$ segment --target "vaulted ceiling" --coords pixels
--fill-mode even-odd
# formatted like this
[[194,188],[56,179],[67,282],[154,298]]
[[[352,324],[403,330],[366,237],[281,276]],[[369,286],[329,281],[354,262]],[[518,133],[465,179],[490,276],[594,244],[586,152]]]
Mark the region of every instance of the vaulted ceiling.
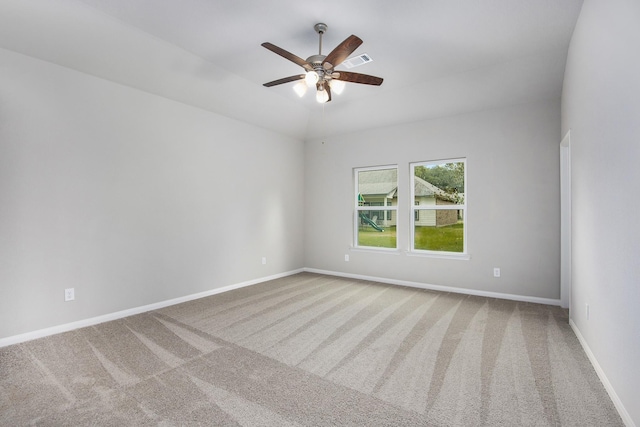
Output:
[[[4,0],[0,5],[0,47],[28,55],[298,138],[305,139],[540,100],[560,97],[567,49],[583,0],[327,0],[320,2],[281,0],[74,0],[40,1]],[[374,61],[352,70],[385,78],[381,87],[348,84],[345,92],[324,105],[317,104],[309,92],[302,100],[292,91],[293,83],[267,88],[262,83],[303,72],[301,68],[260,46],[266,40],[303,58],[318,53],[318,37],[312,26],[321,21],[329,26],[323,38],[323,55],[353,33],[365,41],[354,54],[367,53]]]

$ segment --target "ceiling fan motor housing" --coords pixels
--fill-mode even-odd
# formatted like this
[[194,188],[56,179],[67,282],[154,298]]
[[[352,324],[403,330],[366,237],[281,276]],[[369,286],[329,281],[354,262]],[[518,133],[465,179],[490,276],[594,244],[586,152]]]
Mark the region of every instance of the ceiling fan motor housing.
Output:
[[313,55],[309,57],[308,57],[306,61],[311,64],[314,68],[317,66],[322,66],[322,63],[326,57],[326,55]]
[[317,55],[312,55],[305,60],[312,66],[314,70],[318,75],[320,80],[324,80],[323,79],[325,75],[330,76],[332,70],[326,69],[323,66],[324,59],[326,58],[326,55]]

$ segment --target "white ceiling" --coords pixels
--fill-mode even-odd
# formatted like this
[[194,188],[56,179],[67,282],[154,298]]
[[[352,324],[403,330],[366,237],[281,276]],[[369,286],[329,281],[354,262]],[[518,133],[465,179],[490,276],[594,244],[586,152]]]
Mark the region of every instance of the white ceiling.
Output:
[[[4,0],[0,6],[0,46],[150,92],[302,139],[307,139],[379,126],[425,119],[550,98],[560,98],[566,52],[583,0],[359,0],[325,0],[321,2],[277,0],[49,0]],[[385,78],[382,87],[348,84],[345,92],[324,106],[317,104],[309,92],[302,100],[293,93],[293,83],[267,88],[262,83],[300,73],[303,69],[260,46],[266,40],[303,58],[318,53],[318,37],[312,26],[319,21],[329,25],[323,40],[323,55],[353,33],[365,41],[355,54],[368,53],[375,61],[352,70]]]

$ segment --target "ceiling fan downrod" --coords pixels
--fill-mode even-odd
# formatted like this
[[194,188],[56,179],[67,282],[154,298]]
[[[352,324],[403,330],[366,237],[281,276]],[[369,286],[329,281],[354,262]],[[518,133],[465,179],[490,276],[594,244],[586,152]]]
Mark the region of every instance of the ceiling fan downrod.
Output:
[[316,31],[319,35],[319,51],[318,55],[322,55],[322,37],[324,33],[327,29],[328,27],[326,24],[322,23],[318,23],[314,25],[315,32]]

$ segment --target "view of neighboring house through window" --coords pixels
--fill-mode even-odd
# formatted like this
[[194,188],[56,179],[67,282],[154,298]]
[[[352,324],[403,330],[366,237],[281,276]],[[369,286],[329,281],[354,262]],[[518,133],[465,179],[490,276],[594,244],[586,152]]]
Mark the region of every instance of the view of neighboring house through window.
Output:
[[417,252],[432,252],[466,254],[466,235],[465,231],[466,211],[466,186],[465,159],[460,159],[415,163],[410,166],[412,206],[413,212],[411,216],[411,250]]
[[355,185],[356,191],[355,200],[354,235],[355,246],[363,247],[388,248],[397,249],[396,229],[398,200],[397,195],[398,183],[396,166],[385,166],[374,168],[363,168],[355,170]]

